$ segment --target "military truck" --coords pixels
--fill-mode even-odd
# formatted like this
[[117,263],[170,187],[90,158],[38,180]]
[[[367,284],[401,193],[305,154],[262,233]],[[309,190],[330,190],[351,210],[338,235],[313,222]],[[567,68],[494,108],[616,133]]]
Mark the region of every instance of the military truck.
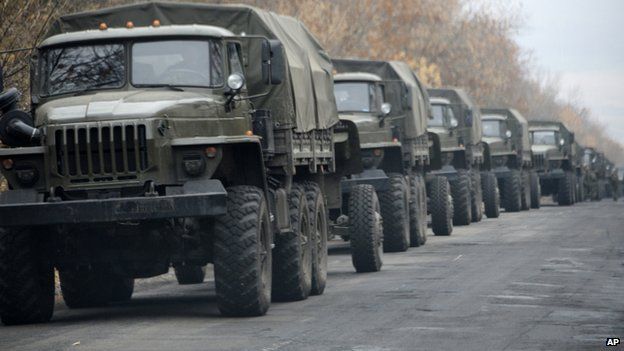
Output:
[[606,196],[605,192],[606,182],[606,166],[604,154],[591,147],[587,147],[583,149],[582,165],[586,170],[584,182],[584,190],[591,201],[599,201]]
[[[353,185],[368,184],[379,196],[381,216],[383,220],[383,248],[385,252],[405,251],[411,246],[419,246],[425,244],[427,225],[427,196],[423,170],[429,159],[425,126],[428,115],[426,92],[407,64],[396,61],[391,62],[348,59],[334,59],[334,88],[341,128],[357,131],[361,154],[362,172],[343,178],[342,191],[345,197],[342,213],[348,214],[348,221],[354,221],[350,213],[357,209],[358,203],[349,199],[354,198]],[[350,238],[353,256],[357,254],[360,245],[353,239],[357,234],[354,227],[351,232],[341,235],[346,239]],[[357,270],[368,270],[369,264],[362,264],[360,259],[354,256],[354,264]],[[333,228],[340,229],[340,223],[348,222],[344,214],[337,218],[338,225]],[[446,202],[449,196],[443,196]]]
[[531,147],[533,154],[533,164],[539,175],[541,189],[543,194],[552,196],[555,201],[560,205],[573,205],[576,201],[576,196],[575,185],[577,181],[575,171],[576,156],[574,155],[575,149],[572,147],[574,142],[574,133],[570,132],[562,122],[531,120],[529,124]]
[[484,165],[484,153],[485,147],[481,139],[482,135],[480,114],[478,108],[464,90],[456,88],[442,88],[438,89],[427,89],[430,96],[433,118],[429,120],[427,129],[431,143],[431,156],[432,160],[429,170],[432,174],[445,176],[450,183],[454,209],[453,218],[454,225],[468,225],[472,222],[477,222],[481,220],[483,215],[481,177],[481,172]]
[[529,137],[528,122],[517,110],[509,108],[481,108],[484,139],[488,146],[485,163],[490,166],[498,181],[499,190],[501,194],[502,207],[508,212],[514,212],[540,207],[541,192],[538,175],[532,168],[532,161]]
[[58,269],[64,301],[71,308],[96,306],[132,298],[134,279],[159,275],[174,267],[180,283],[202,283],[204,265],[213,262],[218,309],[226,316],[265,315],[271,300],[299,300],[324,291],[327,272],[327,210],[339,189],[339,182],[328,176],[336,170],[333,131],[338,119],[333,92],[332,65],[321,46],[298,20],[247,6],[162,3],[155,2],[74,14],[58,18],[44,40],[33,50],[30,113],[16,109],[19,93],[13,88],[1,94],[0,138],[7,147],[0,149],[0,164],[12,190],[0,194],[0,315],[4,324],[43,322],[52,318],[54,300],[54,268]]

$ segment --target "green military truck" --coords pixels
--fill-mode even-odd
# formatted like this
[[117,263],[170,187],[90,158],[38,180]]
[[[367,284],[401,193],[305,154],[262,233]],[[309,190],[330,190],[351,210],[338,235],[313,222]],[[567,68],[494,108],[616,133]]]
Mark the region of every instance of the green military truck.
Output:
[[529,122],[529,127],[531,143],[531,149],[533,153],[533,164],[539,175],[541,190],[544,195],[551,195],[556,202],[560,205],[573,205],[576,201],[576,183],[575,164],[576,160],[575,151],[573,147],[574,139],[574,134],[567,129],[563,123],[551,121],[532,121]]
[[540,207],[541,190],[537,174],[532,168],[532,157],[529,137],[528,122],[517,110],[509,108],[481,108],[484,140],[488,146],[487,151],[486,162],[491,168],[497,179],[503,208],[510,213]]
[[33,51],[30,113],[16,109],[18,91],[10,89],[0,95],[0,138],[7,147],[0,149],[1,170],[12,189],[0,195],[0,315],[4,324],[42,322],[51,319],[54,303],[54,267],[59,271],[63,298],[70,308],[96,306],[132,298],[134,279],[161,275],[173,265],[180,283],[202,283],[205,265],[213,262],[218,307],[225,316],[265,315],[271,300],[297,300],[323,292],[327,274],[327,209],[340,191],[334,172],[336,168],[333,133],[338,117],[333,94],[332,62],[299,20],[246,6],[163,3],[148,3],[68,15],[56,20],[46,38]]
[[[347,59],[333,59],[335,69],[334,84],[335,97],[340,119],[340,124],[335,137],[340,138],[339,131],[349,129],[357,132],[361,158],[362,172],[343,178],[342,191],[345,197],[342,212],[332,216],[336,221],[335,229],[339,230],[345,222],[357,223],[352,213],[362,206],[352,199],[357,195],[353,188],[358,185],[367,185],[379,195],[380,211],[383,222],[383,248],[385,252],[405,251],[411,246],[419,246],[425,244],[427,225],[427,197],[423,170],[429,159],[425,126],[428,115],[426,92],[407,64],[395,61],[391,62]],[[354,264],[359,272],[376,266],[357,257],[363,246],[357,240],[358,226],[353,226],[351,231],[342,234],[343,238],[350,239]]]
[[604,154],[591,147],[587,147],[583,149],[582,166],[585,170],[584,186],[584,190],[588,197],[592,201],[599,201],[606,196],[605,192],[606,184],[606,164]]
[[432,110],[433,118],[428,121],[428,131],[431,143],[431,155],[432,161],[429,168],[431,174],[445,176],[450,183],[454,209],[452,222],[456,225],[467,225],[481,220],[483,213],[483,196],[481,184],[481,172],[484,166],[484,153],[485,147],[481,140],[482,136],[480,112],[472,100],[464,90],[455,88],[441,88],[437,89],[428,89]]

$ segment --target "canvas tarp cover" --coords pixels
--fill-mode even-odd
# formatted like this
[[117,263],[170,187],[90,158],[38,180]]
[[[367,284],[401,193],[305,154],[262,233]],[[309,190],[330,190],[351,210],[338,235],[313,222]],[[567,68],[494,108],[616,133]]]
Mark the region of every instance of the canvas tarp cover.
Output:
[[260,61],[260,40],[243,40],[248,63],[246,70],[249,94],[258,94],[270,88],[270,93],[265,97],[254,99],[255,107],[270,109],[276,121],[282,124],[294,123],[298,131],[305,132],[315,129],[326,129],[338,122],[337,112],[333,92],[332,64],[328,56],[317,41],[301,22],[291,17],[283,16],[267,11],[244,5],[223,5],[149,2],[63,16],[54,22],[46,36],[64,33],[98,28],[100,23],[105,23],[110,27],[124,27],[127,21],[132,21],[135,26],[149,26],[155,18],[163,25],[180,25],[189,24],[210,25],[225,28],[236,34],[257,35],[279,40],[284,46],[287,64],[287,79],[280,85],[268,87],[262,83],[262,73]]
[[428,92],[431,97],[439,97],[447,99],[450,101],[454,108],[453,109],[456,116],[463,116],[465,113],[464,109],[469,109],[472,111],[471,122],[471,139],[475,142],[479,142],[482,137],[482,131],[480,110],[469,96],[463,89],[455,88],[440,88],[438,89],[429,89]]
[[409,66],[405,63],[397,61],[380,61],[345,59],[334,59],[332,62],[337,73],[360,72],[374,74],[380,77],[385,83],[385,93],[386,99],[392,106],[390,117],[397,116],[404,116],[405,137],[409,138],[415,138],[425,134],[428,116],[429,116],[428,97],[422,86],[413,73]]

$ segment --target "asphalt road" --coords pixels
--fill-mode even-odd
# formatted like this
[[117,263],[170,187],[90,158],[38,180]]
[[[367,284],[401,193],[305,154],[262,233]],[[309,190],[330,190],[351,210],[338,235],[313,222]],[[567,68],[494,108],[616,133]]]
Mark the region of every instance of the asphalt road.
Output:
[[69,310],[60,302],[51,324],[0,328],[0,350],[382,350],[619,350],[624,346],[605,348],[606,337],[620,337],[624,343],[624,203],[586,203],[568,207],[545,206],[540,210],[512,214],[503,212],[499,220],[486,219],[478,224],[457,228],[451,237],[429,237],[426,246],[403,253],[385,255],[382,273],[354,274],[346,244],[337,241],[331,246],[329,285],[324,295],[293,303],[274,303],[266,317],[233,319],[220,317],[216,308],[213,282],[189,286],[178,286],[170,276],[141,283],[132,302],[104,308],[80,310]]

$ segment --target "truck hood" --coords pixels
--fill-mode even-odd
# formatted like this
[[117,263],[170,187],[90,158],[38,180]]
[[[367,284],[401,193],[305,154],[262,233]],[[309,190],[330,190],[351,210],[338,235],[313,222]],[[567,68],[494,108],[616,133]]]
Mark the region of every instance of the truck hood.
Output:
[[189,91],[139,90],[135,91],[100,92],[93,94],[62,98],[45,103],[38,108],[36,114],[36,125],[62,123],[70,123],[121,119],[130,117],[135,118],[156,117],[166,115],[170,117],[195,117],[204,116],[217,112],[223,106],[224,97]]

